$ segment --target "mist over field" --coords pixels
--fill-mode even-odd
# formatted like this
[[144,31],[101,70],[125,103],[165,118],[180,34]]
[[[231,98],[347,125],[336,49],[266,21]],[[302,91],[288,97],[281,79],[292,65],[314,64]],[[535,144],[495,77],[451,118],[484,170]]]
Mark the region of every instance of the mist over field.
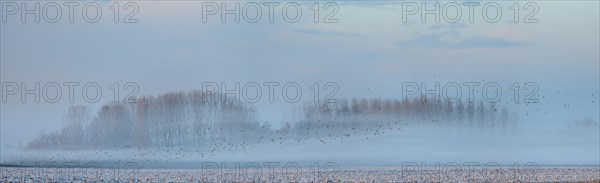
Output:
[[[595,155],[599,124],[592,118],[579,119],[568,123],[554,130],[544,132],[527,130],[518,113],[498,104],[475,101],[442,102],[425,97],[398,99],[361,98],[340,99],[332,103],[322,103],[304,102],[298,112],[303,116],[297,121],[287,122],[280,127],[274,127],[268,122],[260,120],[257,116],[257,109],[250,103],[220,93],[196,91],[175,92],[151,96],[140,96],[136,104],[112,103],[104,104],[96,113],[83,104],[69,107],[64,117],[64,125],[57,131],[43,132],[23,146],[15,150],[19,155],[10,158],[30,167],[35,163],[69,162],[74,160],[104,163],[115,161],[135,162],[144,167],[178,167],[197,168],[208,162],[299,162],[311,165],[310,161],[323,161],[334,162],[342,166],[400,166],[404,163],[425,162],[432,163],[466,162],[474,161],[507,165],[522,162],[529,163],[571,165],[594,165],[590,159]],[[566,161],[554,158],[569,155],[577,156]],[[553,155],[543,156],[538,155],[552,150]],[[537,147],[528,147],[534,143],[542,145]]]

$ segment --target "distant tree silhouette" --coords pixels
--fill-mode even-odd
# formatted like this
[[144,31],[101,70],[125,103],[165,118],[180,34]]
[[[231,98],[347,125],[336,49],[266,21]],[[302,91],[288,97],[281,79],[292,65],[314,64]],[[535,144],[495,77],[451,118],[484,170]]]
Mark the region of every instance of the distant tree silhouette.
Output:
[[136,104],[110,103],[102,106],[95,116],[91,115],[90,109],[82,105],[73,106],[69,108],[65,117],[66,125],[59,130],[51,133],[43,133],[28,143],[26,147],[32,149],[68,149],[121,148],[136,147],[140,148],[151,147],[196,147],[212,151],[244,147],[256,143],[273,142],[288,139],[300,140],[312,138],[333,137],[346,137],[359,134],[381,134],[387,129],[394,129],[403,124],[430,123],[445,123],[451,125],[476,125],[482,128],[506,128],[514,124],[518,118],[504,107],[500,111],[495,104],[485,105],[484,101],[452,102],[443,102],[431,100],[424,100],[420,97],[410,98],[405,101],[375,98],[369,99],[362,98],[340,99],[338,103],[304,103],[302,110],[304,116],[302,120],[292,123],[286,122],[281,129],[272,129],[269,123],[260,124],[256,118],[256,109],[251,105],[219,93],[205,93],[198,90],[188,92],[175,92],[152,96],[141,96]]

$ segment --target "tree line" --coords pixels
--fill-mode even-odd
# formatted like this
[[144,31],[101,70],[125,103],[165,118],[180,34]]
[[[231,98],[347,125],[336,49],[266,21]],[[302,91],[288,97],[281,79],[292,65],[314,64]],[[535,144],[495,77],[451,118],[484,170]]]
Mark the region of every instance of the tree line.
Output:
[[25,147],[29,149],[89,149],[161,147],[197,147],[207,149],[228,149],[271,141],[293,139],[297,141],[318,137],[346,137],[366,133],[381,133],[381,130],[398,128],[402,125],[424,122],[440,122],[464,125],[468,124],[488,128],[505,128],[517,120],[516,115],[505,108],[483,102],[437,102],[430,100],[423,100],[419,97],[404,101],[392,99],[364,99],[357,98],[349,99],[341,99],[336,103],[305,103],[302,108],[303,118],[297,122],[284,124],[281,129],[272,129],[268,123],[262,124],[258,122],[256,109],[251,105],[219,93],[207,93],[199,91],[168,93],[156,96],[145,96],[138,98],[138,103],[111,103],[103,105],[94,115],[88,107],[83,105],[70,106],[65,116],[66,123],[60,130],[49,133],[42,132],[38,137],[32,140]]

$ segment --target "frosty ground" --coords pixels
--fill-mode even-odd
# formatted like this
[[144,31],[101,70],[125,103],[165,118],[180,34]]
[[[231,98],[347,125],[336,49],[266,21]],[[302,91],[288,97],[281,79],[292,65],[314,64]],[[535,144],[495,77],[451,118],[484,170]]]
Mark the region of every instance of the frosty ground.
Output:
[[395,167],[377,168],[373,167],[367,168],[348,168],[336,169],[332,167],[328,169],[304,168],[284,168],[266,169],[262,168],[234,169],[111,169],[81,168],[40,168],[6,167],[2,168],[2,182],[129,182],[600,182],[600,169],[596,167],[540,167],[526,171],[515,171],[509,167],[503,166],[491,169],[480,168],[468,169],[453,168],[449,169],[435,169],[431,168],[415,171]]

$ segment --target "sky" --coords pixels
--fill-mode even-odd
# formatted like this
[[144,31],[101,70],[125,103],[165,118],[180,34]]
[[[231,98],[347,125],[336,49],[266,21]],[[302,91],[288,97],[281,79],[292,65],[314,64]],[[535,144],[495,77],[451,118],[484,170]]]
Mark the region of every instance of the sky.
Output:
[[[75,7],[74,22],[68,22],[66,6],[62,6],[61,20],[56,23],[48,23],[42,18],[40,23],[34,23],[32,15],[26,15],[27,22],[21,23],[21,14],[9,15],[6,3],[2,5],[2,18],[7,20],[0,24],[0,74],[5,96],[7,82],[34,84],[77,82],[82,86],[90,82],[97,82],[103,90],[102,99],[95,103],[86,102],[77,94],[73,103],[68,101],[65,92],[59,102],[21,102],[18,95],[7,96],[7,102],[1,102],[0,120],[1,148],[18,148],[43,131],[58,130],[64,123],[63,118],[68,106],[76,104],[86,104],[96,111],[101,105],[111,101],[110,86],[117,81],[121,87],[128,82],[135,82],[139,88],[136,96],[156,95],[167,92],[201,90],[205,82],[224,83],[231,88],[237,81],[243,85],[252,82],[262,84],[266,82],[298,83],[303,90],[302,101],[314,99],[309,88],[316,81],[322,87],[329,82],[335,82],[340,89],[333,96],[337,98],[402,98],[402,82],[425,82],[429,86],[454,82],[498,83],[504,89],[500,103],[519,111],[524,131],[535,134],[564,128],[574,121],[591,118],[597,123],[600,118],[599,97],[600,70],[599,3],[595,1],[535,1],[538,12],[521,1],[504,1],[498,3],[503,12],[500,20],[494,23],[486,22],[481,14],[481,6],[475,10],[474,21],[469,23],[465,6],[460,21],[435,23],[432,16],[427,17],[428,21],[422,22],[418,14],[403,20],[402,1],[337,1],[326,9],[326,2],[319,1],[319,23],[314,22],[314,11],[310,9],[313,2],[301,1],[302,15],[298,22],[290,23],[284,20],[281,13],[285,3],[275,8],[273,22],[268,22],[267,6],[262,6],[262,17],[257,23],[249,23],[242,18],[238,24],[231,15],[226,16],[227,22],[222,23],[219,14],[207,16],[204,22],[205,7],[201,1],[140,1],[125,10],[126,4],[121,1],[119,23],[115,23],[111,6],[114,2],[99,2],[103,14],[97,23],[86,22],[81,15],[81,6]],[[276,128],[285,122],[298,120],[300,115],[295,112],[301,102],[291,104],[280,97],[273,103],[266,101],[267,88],[263,88],[263,98],[255,104],[261,121],[271,123]],[[536,96],[540,102],[532,104],[513,103],[510,88],[516,81],[522,88],[525,83],[533,82],[540,86]],[[519,23],[514,22],[511,7],[516,2],[520,5]],[[575,162],[598,164],[598,158],[592,152],[585,155],[590,159]],[[137,10],[131,19],[137,19],[138,23],[123,23],[122,19],[132,12],[135,6]],[[525,23],[522,19],[529,15],[538,23]],[[597,147],[599,140],[587,145],[587,149]],[[334,15],[328,19],[337,23],[322,22],[327,15]],[[320,99],[331,90],[322,89]],[[288,9],[288,16],[293,16],[295,12]],[[532,142],[545,142],[532,137]],[[522,93],[521,100],[529,90]],[[55,15],[51,10],[47,16]],[[121,91],[122,97],[128,91]],[[275,94],[282,92],[280,87]]]

